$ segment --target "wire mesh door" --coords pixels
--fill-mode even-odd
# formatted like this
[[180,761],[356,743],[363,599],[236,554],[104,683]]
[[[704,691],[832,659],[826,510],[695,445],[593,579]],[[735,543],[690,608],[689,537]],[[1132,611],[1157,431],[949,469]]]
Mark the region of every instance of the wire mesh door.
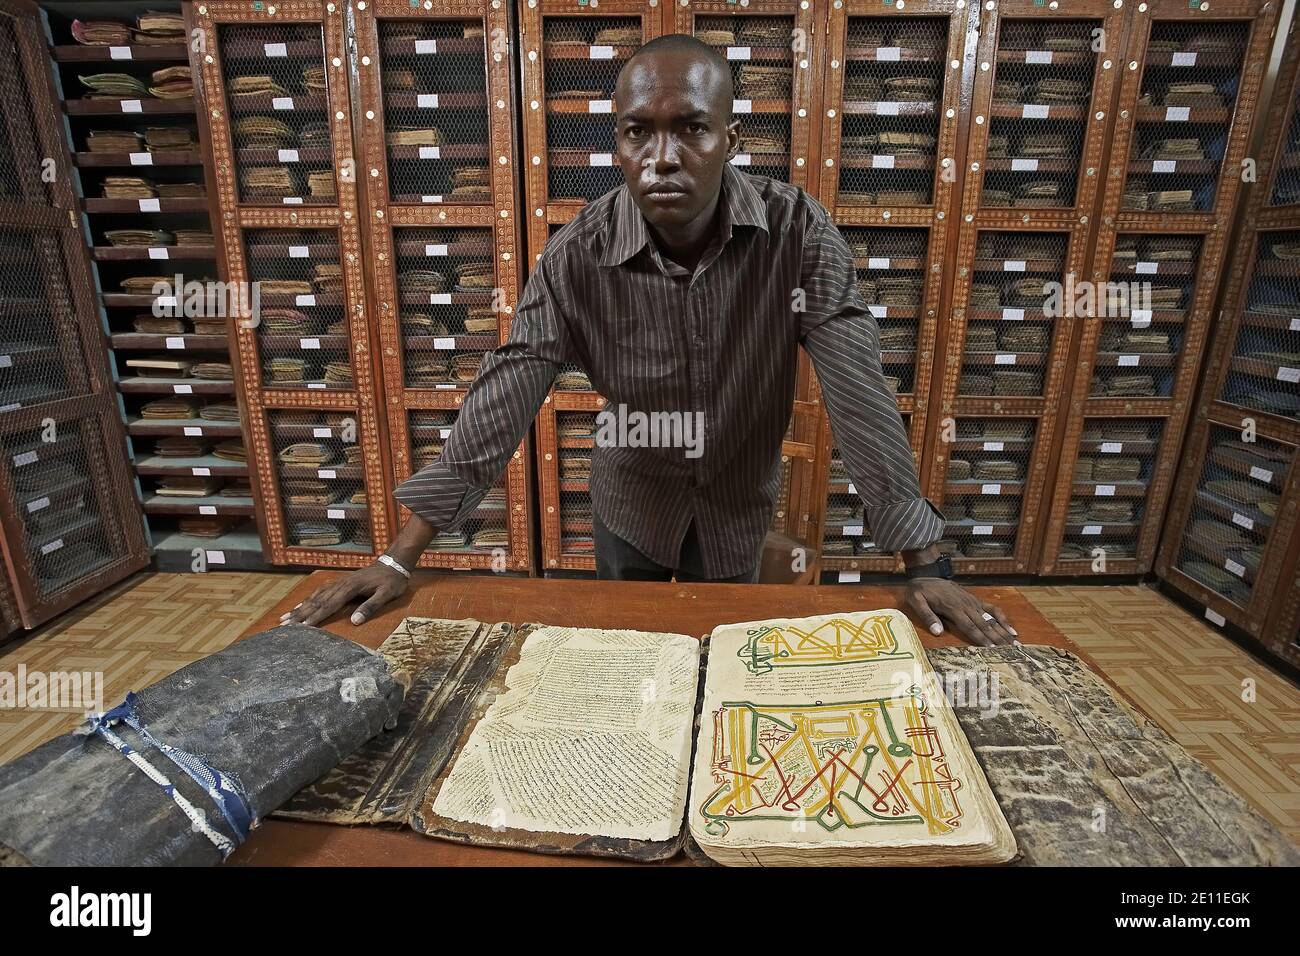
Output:
[[45,39],[35,6],[7,3],[0,5],[0,72],[8,98],[4,142],[0,149],[0,395],[0,523],[10,591],[22,624],[30,628],[148,564],[148,556],[138,500],[127,465],[123,430],[113,398],[85,250],[77,222],[67,146],[56,123],[60,112],[51,86]]
[[985,28],[979,46],[968,171],[981,209],[1034,210],[1038,218],[1075,223],[1090,216],[1096,193],[1122,39],[1124,11],[1109,3],[1076,3],[1046,14],[1031,0],[1012,0],[984,13]]
[[589,491],[592,458],[597,430],[596,412],[585,408],[565,408],[567,396],[554,394],[547,399],[537,420],[539,470],[538,474],[542,531],[542,562],[544,571],[595,571],[595,560],[592,506]]
[[673,14],[673,32],[692,35],[718,50],[730,65],[734,89],[733,117],[741,123],[741,145],[731,164],[748,172],[808,188],[811,162],[809,136],[815,68],[818,62],[812,7],[785,0],[752,0],[742,8],[725,0],[693,0],[686,4],[666,4]]
[[[909,3],[905,9],[882,13],[879,5],[852,0],[830,11],[822,119],[819,198],[840,222],[944,222],[949,218],[960,171],[955,153],[962,91],[962,64],[968,22],[965,5],[948,2]],[[918,210],[909,219],[906,210]]]
[[[517,205],[519,179],[515,140],[517,126],[511,72],[516,40],[507,6],[488,2],[433,2],[414,7],[403,0],[382,0],[356,12],[361,102],[358,128],[368,209],[366,239],[373,275],[391,457],[391,488],[436,459],[484,356],[506,340],[519,289],[520,228]],[[525,443],[511,459],[499,483],[470,518],[455,529],[442,529],[421,558],[421,566],[520,572],[531,568],[530,509]]]

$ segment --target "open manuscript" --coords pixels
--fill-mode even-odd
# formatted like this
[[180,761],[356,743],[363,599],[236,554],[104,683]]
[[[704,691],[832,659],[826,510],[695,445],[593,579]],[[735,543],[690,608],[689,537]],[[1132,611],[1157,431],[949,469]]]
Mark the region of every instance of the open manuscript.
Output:
[[[408,742],[389,741],[355,769],[342,768],[316,792],[301,793],[289,810],[294,816],[352,822],[406,819],[419,831],[433,837],[540,851],[662,859],[678,852],[688,831],[705,855],[724,864],[1000,863],[1016,855],[1015,840],[936,680],[909,620],[894,610],[723,625],[711,634],[701,696],[701,643],[687,635],[535,625],[495,625],[408,618],[393,636],[410,662],[413,638],[447,635],[473,651],[448,664],[446,650],[406,732]],[[409,768],[402,786],[355,783],[390,766]]]

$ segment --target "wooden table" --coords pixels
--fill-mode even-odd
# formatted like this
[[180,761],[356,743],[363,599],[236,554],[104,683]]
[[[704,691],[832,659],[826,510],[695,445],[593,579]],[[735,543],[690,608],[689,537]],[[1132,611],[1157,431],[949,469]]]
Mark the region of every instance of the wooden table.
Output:
[[[704,585],[417,574],[405,597],[362,626],[349,624],[350,608],[322,627],[375,649],[406,616],[418,616],[594,627],[612,627],[706,635],[719,624],[776,617],[791,617],[902,606],[903,588],[878,586]],[[339,826],[272,819],[264,821],[228,862],[247,865],[613,865],[614,861],[575,857],[558,857],[462,845],[423,837],[408,829]],[[973,593],[1004,610],[1024,643],[1063,647],[1088,660],[1013,587],[972,587]],[[343,572],[319,571],[312,574],[243,636],[276,626],[282,614]],[[932,635],[916,627],[926,648],[962,645],[964,641],[952,634]]]

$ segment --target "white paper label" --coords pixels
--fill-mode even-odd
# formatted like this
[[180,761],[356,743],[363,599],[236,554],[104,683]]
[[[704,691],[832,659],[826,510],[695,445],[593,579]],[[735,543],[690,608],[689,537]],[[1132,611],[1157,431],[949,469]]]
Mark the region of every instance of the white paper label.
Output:
[[842,528],[842,536],[861,536],[864,531],[864,527],[855,525],[847,525]]
[[1230,559],[1225,559],[1224,568],[1231,573],[1239,577],[1244,578],[1246,571],[1246,567]]
[[167,248],[163,247],[150,247],[148,250],[148,258],[152,260],[165,260],[169,259],[169,252]]
[[309,246],[288,246],[288,254],[290,258],[307,258],[309,255]]
[[[12,366],[12,359],[10,355],[6,354],[0,356],[0,368],[8,368]],[[6,411],[14,406],[5,406]]]
[[13,456],[13,462],[15,466],[20,467],[34,463],[40,459],[37,450],[30,451]]
[[752,55],[751,47],[747,46],[728,46],[726,49],[726,59],[731,60],[750,60]]
[[1279,367],[1276,374],[1276,378],[1281,381],[1292,383],[1296,383],[1300,382],[1300,368]]
[[430,296],[430,304],[440,304],[444,305],[451,304],[451,293],[432,293]]
[[151,153],[145,152],[129,152],[130,165],[135,166],[153,166],[153,157]]
[[1155,262],[1140,261],[1135,264],[1135,272],[1138,274],[1146,274],[1153,275],[1158,273],[1159,263]]
[[1009,353],[999,353],[995,355],[995,365],[1012,365],[1016,364],[1016,355]]
[[426,204],[439,203],[443,203],[443,197],[440,195],[422,195],[421,202]]
[[893,46],[888,47],[880,47],[876,48],[876,57],[877,61],[897,61],[901,60],[901,47]]
[[1094,489],[1094,495],[1100,497],[1109,497],[1114,496],[1116,489],[1116,485],[1096,485]]
[[424,248],[425,257],[444,257],[448,255],[448,248],[447,244],[426,244]]
[[986,483],[981,485],[981,494],[988,495],[1001,495],[1001,483]]
[[891,154],[881,155],[877,154],[872,156],[872,168],[892,169],[895,165],[895,156]]
[[1102,534],[1102,526],[1098,525],[1084,525],[1081,532],[1085,536],[1094,536]]
[[1300,319],[1291,319],[1291,332],[1300,332]]
[[616,51],[612,45],[593,45],[589,47],[589,59],[596,60],[604,60],[613,59]]
[[129,60],[133,59],[131,47],[127,46],[109,46],[110,59],[115,60]]
[[279,162],[284,163],[294,163],[299,162],[299,153],[297,149],[278,149],[277,154]]
[[1221,627],[1226,625],[1226,618],[1222,615],[1209,608],[1205,608],[1205,615],[1206,619]]
[[1026,272],[1026,261],[1022,260],[1003,260],[1003,272]]
[[876,318],[886,318],[887,316],[888,307],[873,304],[868,306],[869,313]]
[[847,494],[856,494],[856,486],[852,483],[847,484]]
[[861,572],[857,571],[839,571],[837,578],[838,583],[860,583],[861,579]]
[[416,54],[425,55],[436,54],[437,50],[436,40],[430,39],[417,39],[415,42],[415,50]]
[[291,196],[287,197],[282,197],[282,204],[291,205],[298,205],[303,203],[303,198],[299,196]]
[[122,113],[142,113],[142,105],[140,100],[122,100],[120,105]]
[[972,527],[972,534],[983,536],[992,535],[994,530],[993,526],[987,525],[979,525]]
[[327,383],[321,382],[310,382],[306,384],[308,389],[317,390],[323,390],[328,387]]
[[747,114],[752,112],[752,99],[733,99],[733,113],[745,113]]
[[174,308],[177,304],[175,296],[160,296],[154,300],[156,305],[160,308]]
[[1002,311],[1002,319],[1008,321],[1024,321],[1025,312],[1023,308],[1004,308]]
[[435,109],[439,107],[439,99],[438,94],[417,94],[417,107],[422,108]]
[[1039,163],[1038,158],[1012,158],[1011,163],[1011,167],[1012,171],[1037,171]]
[[293,110],[294,106],[294,102],[292,97],[274,97],[271,102],[274,110]]
[[321,346],[319,338],[310,337],[308,338],[300,338],[300,349],[305,350],[319,350]]
[[431,159],[435,160],[440,158],[440,147],[436,146],[420,146],[418,149],[418,159]]
[[318,478],[325,479],[332,479],[336,478],[336,471],[333,469],[318,469]]
[[217,510],[216,506],[208,505],[200,505],[197,512],[201,515],[217,515]]
[[194,436],[201,437],[203,434],[203,428],[200,426],[183,426],[183,434],[186,436]]
[[449,383],[439,383],[434,385],[436,390],[454,390],[458,388],[457,384]]
[[1176,160],[1152,160],[1152,173],[1176,173]]
[[1165,120],[1171,122],[1183,122],[1188,121],[1190,114],[1190,107],[1182,106],[1171,106],[1166,108]]
[[157,198],[145,198],[138,200],[138,207],[140,212],[160,212],[160,200]]
[[170,350],[185,350],[186,344],[184,337],[167,337],[165,341],[166,348]]
[[983,451],[1004,451],[1004,442],[1000,441],[984,441],[982,447]]
[[877,270],[886,270],[890,268],[891,259],[887,257],[870,257],[868,260],[868,269]]
[[191,471],[193,476],[206,477],[211,475],[211,470],[207,467],[192,467]]
[[332,429],[328,427],[313,427],[312,434],[313,438],[328,438],[332,437]]
[[1190,67],[1195,65],[1197,57],[1197,53],[1193,51],[1174,51],[1171,57],[1171,66],[1178,67]]
[[1265,483],[1271,483],[1273,479],[1273,472],[1269,470],[1261,468],[1257,466],[1251,466],[1249,473],[1250,477]]
[[42,510],[50,505],[51,501],[49,497],[41,497],[27,503],[27,509],[29,513],[33,513]]
[[588,158],[589,166],[596,167],[609,167],[613,166],[613,158],[611,153],[591,153]]
[[192,386],[185,384],[175,384],[173,387],[173,394],[192,394]]
[[1140,362],[1140,355],[1119,355],[1117,359],[1117,365],[1123,367],[1137,367]]
[[456,346],[455,338],[446,337],[440,337],[434,339],[434,348],[437,350],[454,350]]
[[1152,310],[1146,309],[1132,309],[1130,316],[1130,321],[1136,327],[1144,327],[1150,324],[1152,320]]
[[47,555],[62,548],[65,544],[61,538],[44,544],[40,549],[42,555]]
[[732,158],[731,164],[735,166],[750,166],[752,162],[751,154],[741,153]]
[[313,294],[302,294],[295,296],[295,305],[302,306],[316,306],[316,296]]
[[439,431],[440,437],[446,439],[450,434],[452,429],[448,427],[449,428],[441,428]]
[[285,43],[264,43],[264,49],[266,57],[278,57],[282,58],[287,56],[287,47]]
[[1254,526],[1253,519],[1239,513],[1234,512],[1232,516],[1232,522],[1248,530],[1253,530]]
[[224,551],[216,550],[205,550],[205,557],[207,564],[213,564],[222,565],[226,563],[226,559]]
[[895,116],[899,115],[900,109],[900,103],[895,101],[881,101],[876,103],[876,113],[880,115]]
[[1045,119],[1049,118],[1050,105],[1042,104],[1022,104],[1022,118],[1027,119]]
[[1053,56],[1053,51],[1033,50],[1027,50],[1025,53],[1025,64],[1051,65]]
[[1123,449],[1123,442],[1103,442],[1100,447],[1100,453],[1116,454],[1121,453]]
[[587,105],[589,114],[604,114],[613,112],[613,107],[612,100],[606,99],[600,99],[598,100],[588,100]]
[[334,508],[329,508],[327,511],[327,518],[334,520],[340,520],[346,518],[346,513],[344,509]]

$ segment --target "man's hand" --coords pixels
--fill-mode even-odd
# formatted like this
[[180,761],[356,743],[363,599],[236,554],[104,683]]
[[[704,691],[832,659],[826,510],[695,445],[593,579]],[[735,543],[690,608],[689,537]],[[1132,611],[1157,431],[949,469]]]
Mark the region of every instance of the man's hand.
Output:
[[1011,644],[1017,642],[1017,633],[1001,610],[996,606],[982,602],[972,594],[951,580],[935,577],[910,579],[908,583],[907,604],[926,628],[936,635],[942,633],[944,620],[957,633],[970,642],[986,646]]
[[281,624],[298,623],[317,625],[327,620],[346,604],[357,598],[366,599],[350,618],[352,625],[361,624],[373,617],[382,607],[403,594],[408,586],[408,580],[397,571],[379,563],[370,566],[354,571],[333,583],[321,588],[281,618]]

